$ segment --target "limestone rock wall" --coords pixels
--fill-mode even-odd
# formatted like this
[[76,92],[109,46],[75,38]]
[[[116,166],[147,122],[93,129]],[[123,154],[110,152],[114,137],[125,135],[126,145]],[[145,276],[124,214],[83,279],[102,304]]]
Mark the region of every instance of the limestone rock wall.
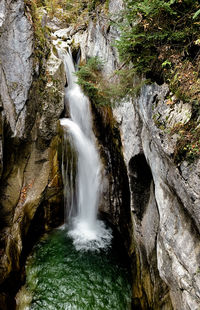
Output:
[[1,6],[0,39],[1,40],[0,49],[0,73],[1,77],[0,79],[1,99],[3,108],[3,112],[12,132],[13,136],[21,137],[24,135],[26,119],[27,121],[26,112],[27,108],[26,103],[28,96],[28,92],[32,82],[33,61],[32,57],[33,49],[33,34],[30,23],[27,17],[24,13],[24,5],[23,1],[7,1],[1,0]]
[[[115,163],[110,160],[110,156],[123,156],[129,182],[130,203],[128,207],[129,200],[125,201],[123,206],[126,210],[124,220],[119,218],[124,215],[123,211],[117,212],[118,208],[116,202],[120,197],[120,190],[118,193],[113,191],[114,182],[107,178],[105,196],[110,194],[112,198],[105,209],[108,214],[114,214],[111,218],[124,231],[128,231],[129,237],[127,242],[132,263],[133,283],[133,307],[140,309],[165,309],[188,310],[199,309],[200,305],[199,284],[200,277],[199,270],[200,243],[199,232],[199,195],[200,177],[198,160],[190,165],[186,161],[177,167],[172,160],[178,135],[169,135],[169,129],[178,123],[186,123],[191,117],[190,105],[177,102],[172,106],[167,105],[167,96],[169,92],[167,85],[159,86],[155,84],[150,86],[144,86],[139,97],[133,101],[124,101],[112,111],[114,118],[114,132],[120,132],[119,149],[113,149],[111,154],[108,146],[115,137],[111,135],[107,145],[105,141],[108,130],[104,116],[101,125],[101,134],[96,133],[101,146],[108,155],[104,163],[107,177],[109,169],[115,170],[115,166],[108,168]],[[78,31],[73,37],[75,43],[80,45],[83,60],[90,56],[100,56],[105,62],[105,73],[108,77],[119,64],[116,48],[113,47],[113,42],[119,35],[112,26],[107,27],[106,19],[103,12],[97,10],[97,17],[96,21],[90,20],[87,31]],[[110,11],[115,14],[122,6],[122,2],[110,0]],[[99,115],[98,109],[93,113]],[[129,215],[128,208],[131,212],[131,219]],[[104,130],[106,137],[102,138]]]
[[[163,130],[157,127],[152,116],[157,110],[165,108],[162,115],[166,118],[166,129],[170,124],[167,122],[175,121],[179,113],[179,122],[185,122],[190,115],[187,106],[183,106],[180,102],[170,109],[166,106],[168,90],[165,85],[161,86],[152,85],[142,88],[141,95],[136,104],[137,109],[143,122],[143,126],[141,136],[143,151],[152,174],[154,186],[154,195],[157,207],[159,218],[159,223],[155,245],[157,254],[157,267],[161,277],[169,287],[172,302],[174,309],[198,309],[200,305],[199,292],[199,284],[200,276],[198,271],[199,267],[200,248],[199,229],[199,188],[200,184],[199,173],[199,160],[190,165],[185,162],[179,167],[175,166],[170,156],[173,152],[173,140],[176,137],[169,137],[166,130]],[[152,215],[147,208],[144,212],[142,218],[139,223],[140,227],[140,234],[144,240],[144,244],[148,244],[150,233],[145,222],[146,213],[151,222]],[[186,180],[182,173],[182,166],[187,165],[188,171]],[[174,117],[172,116],[174,108],[177,111]],[[138,217],[136,212],[135,222]],[[170,150],[166,146],[170,145]],[[192,173],[191,178],[188,177]]]
[[[59,118],[64,108],[64,88],[66,81],[63,63],[51,49],[49,53],[44,55],[42,71],[35,59],[35,38],[33,21],[30,10],[25,7],[23,0],[0,0],[0,7],[0,172],[1,176],[0,183],[0,279],[0,309],[12,309],[12,296],[8,295],[8,290],[11,295],[16,293],[17,285],[20,285],[19,271],[22,266],[25,253],[40,229],[45,229],[49,225],[56,225],[56,219],[62,211],[62,183],[59,166],[60,147],[61,141],[59,134]],[[38,228],[34,231],[33,222],[37,216]],[[52,213],[55,220],[52,224]],[[30,230],[34,232],[31,237]]]

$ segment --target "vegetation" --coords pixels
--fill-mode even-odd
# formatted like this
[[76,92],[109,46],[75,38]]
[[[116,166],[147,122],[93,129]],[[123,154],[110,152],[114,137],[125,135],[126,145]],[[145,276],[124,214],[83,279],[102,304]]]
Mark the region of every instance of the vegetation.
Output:
[[[104,71],[103,73],[104,64],[99,57],[91,57],[86,64],[80,66],[76,74],[78,78],[78,83],[82,88],[84,92],[91,100],[95,105],[104,106],[113,106],[122,99],[126,97],[133,97],[138,91],[141,87],[142,83],[147,81],[142,82],[139,80],[133,82],[133,76],[132,71],[127,69],[116,71],[112,76],[106,77]],[[136,78],[135,75],[134,73],[134,78]]]
[[125,9],[120,15],[115,23],[120,30],[121,34],[120,39],[116,43],[121,60],[129,72],[135,72],[143,78],[147,78],[158,83],[167,82],[172,93],[180,100],[191,103],[193,112],[192,118],[187,124],[183,125],[177,124],[171,131],[179,134],[180,138],[178,142],[174,158],[177,163],[185,158],[190,161],[200,155],[199,127],[200,111],[199,105],[200,97],[200,78],[199,74],[200,68],[200,39],[199,34],[200,16],[199,1],[191,0],[124,0]]
[[[34,3],[34,5],[38,8],[42,7],[46,9],[48,13],[49,17],[55,17],[59,18],[59,20],[69,25],[70,23],[70,25],[75,24],[73,25],[87,24],[89,19],[89,15],[93,12],[97,5],[98,5],[103,2],[99,0],[84,0],[82,1],[76,0],[32,0],[30,2]],[[107,4],[108,0],[105,1],[105,7]]]
[[[175,161],[182,160],[184,156],[189,159],[199,157],[199,149],[198,130],[200,113],[199,109],[200,91],[200,78],[199,74],[200,68],[200,39],[199,35],[200,15],[199,2],[194,0],[124,0],[124,11],[116,18],[114,23],[119,29],[121,34],[120,38],[115,44],[118,49],[122,65],[111,77],[105,77],[103,70],[104,65],[100,59],[96,57],[89,59],[87,63],[81,66],[77,75],[79,84],[94,103],[101,106],[111,106],[121,99],[128,96],[131,97],[138,93],[142,84],[151,81],[155,81],[159,83],[168,82],[171,92],[176,95],[177,100],[182,100],[191,103],[193,112],[192,118],[187,124],[183,125],[178,124],[171,131],[172,133],[176,132],[180,135],[180,139],[177,144],[177,149],[175,153]],[[66,0],[33,0],[26,2],[33,7],[37,8],[44,7],[48,12],[51,17],[55,16],[62,20],[68,24],[73,24],[77,27],[83,24],[86,25],[90,15],[92,16],[96,7],[101,4],[102,8],[108,7],[108,1],[92,0],[76,1]],[[47,30],[40,27],[40,19],[33,13],[36,38],[36,50],[38,60],[44,57],[44,52],[47,47],[46,42]]]
[[199,15],[197,14],[198,2],[193,0],[125,0],[125,9],[122,15],[126,17],[121,21],[121,15],[117,26],[121,29],[121,38],[116,44],[120,54],[121,60],[129,64],[131,62],[137,73],[150,72],[155,69],[162,71],[162,65],[166,65],[168,63],[173,64],[172,60],[168,60],[168,56],[177,55],[177,51],[182,53],[183,58],[188,56],[192,51],[195,54],[200,49],[195,46],[196,39],[197,41],[199,37]]
[[96,57],[91,57],[85,65],[80,66],[79,69],[76,74],[78,78],[78,83],[82,88],[85,94],[88,95],[92,102],[97,105],[111,105],[111,98],[113,97],[111,93],[111,89],[108,85],[108,80],[107,82],[103,76],[102,71],[103,67],[103,63],[100,58]]
[[50,51],[49,44],[47,38],[48,34],[48,30],[46,27],[42,27],[41,23],[41,19],[37,11],[37,5],[36,1],[32,0],[33,1],[25,0],[26,10],[27,14],[31,13],[32,22],[34,33],[34,58],[35,66],[39,65],[39,69],[41,74],[44,73],[45,69],[44,63],[44,59],[49,57],[48,56]]
[[179,124],[176,126],[171,130],[171,134],[176,133],[178,132],[180,137],[177,144],[174,156],[174,159],[177,164],[183,161],[183,160],[187,160],[191,164],[196,158],[200,157],[200,106],[198,101],[196,101],[192,103],[193,113],[191,118],[189,122],[184,125],[179,125]]

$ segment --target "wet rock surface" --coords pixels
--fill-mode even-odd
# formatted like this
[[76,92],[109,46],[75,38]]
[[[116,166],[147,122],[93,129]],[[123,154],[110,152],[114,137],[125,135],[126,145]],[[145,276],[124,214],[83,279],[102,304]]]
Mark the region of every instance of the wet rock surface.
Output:
[[12,309],[14,305],[14,296],[21,282],[21,277],[19,273],[23,265],[26,254],[38,236],[49,227],[57,225],[63,219],[62,208],[62,183],[59,165],[61,139],[59,135],[59,118],[64,109],[64,88],[66,81],[63,64],[52,50],[48,55],[44,55],[42,74],[40,68],[36,71],[35,60],[33,21],[29,11],[25,10],[24,1],[19,0],[15,1],[0,1],[0,172],[1,176],[0,185],[1,200],[0,205],[0,219],[1,225],[0,238],[0,309]]

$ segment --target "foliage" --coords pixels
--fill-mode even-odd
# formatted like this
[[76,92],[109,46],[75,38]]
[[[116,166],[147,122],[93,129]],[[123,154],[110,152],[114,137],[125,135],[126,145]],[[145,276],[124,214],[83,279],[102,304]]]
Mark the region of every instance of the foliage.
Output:
[[193,19],[196,19],[198,17],[200,13],[200,8],[198,11],[197,10],[193,16]]
[[190,121],[185,125],[176,126],[171,132],[178,133],[180,137],[177,145],[174,159],[177,163],[185,158],[190,162],[200,155],[200,142],[199,137],[200,131],[199,126],[200,78],[199,74],[200,70],[200,39],[199,34],[200,16],[199,1],[191,0],[124,0],[124,5],[125,9],[114,23],[120,31],[120,38],[115,44],[119,52],[120,58],[127,70],[131,72],[132,76],[134,71],[140,76],[144,78],[148,78],[159,83],[167,82],[172,93],[176,96],[177,100],[181,100],[191,103],[194,112]]
[[[187,125],[179,127],[178,132],[180,136],[180,138],[178,141],[175,152],[174,157],[175,162],[178,163],[184,160],[186,160],[190,163],[192,163],[196,158],[200,157],[200,128],[198,123],[192,121],[187,124]],[[177,129],[176,127],[176,131],[177,133]]]
[[78,78],[78,82],[77,82],[82,88],[85,94],[89,96],[89,97],[94,104],[101,105],[110,105],[111,103],[109,93],[107,86],[106,87],[107,83],[103,78],[102,71],[103,67],[103,63],[100,58],[96,57],[91,57],[85,65],[80,66],[79,69],[80,69],[76,74]]
[[[124,67],[119,69],[115,71],[115,75],[117,76],[117,81],[114,86],[115,88],[115,92],[116,100],[119,100],[124,98],[128,99],[129,98],[130,99],[138,95],[142,86],[147,83],[150,82],[148,79],[139,79],[137,75],[134,68],[133,67],[124,66]],[[116,90],[117,87],[117,92]]]
[[196,63],[194,64],[190,61],[189,60],[181,61],[180,58],[173,63],[173,68],[168,68],[165,72],[166,79],[168,82],[170,86],[171,91],[175,94],[177,98],[182,100],[185,102],[190,102],[199,101],[200,99],[200,92],[199,94],[200,86],[200,78],[198,74],[198,66]]
[[123,20],[121,15],[118,24],[121,34],[120,40],[116,44],[122,61],[129,64],[131,62],[135,71],[140,73],[149,72],[156,69],[162,71],[161,65],[163,62],[159,61],[160,49],[163,45],[168,45],[170,52],[180,50],[185,53],[189,53],[189,49],[194,45],[194,41],[198,39],[199,33],[198,10],[197,12],[198,5],[196,1],[192,0],[124,0],[125,5],[125,9],[123,13]]
[[84,92],[91,100],[95,105],[108,106],[112,106],[121,100],[126,97],[132,97],[137,94],[141,87],[146,81],[142,81],[136,78],[135,72],[129,69],[125,69],[117,70],[112,76],[106,77],[103,71],[104,64],[100,58],[96,57],[91,57],[85,65],[81,65],[78,72],[76,72],[78,79],[78,83],[82,88]]
[[[71,1],[73,0],[32,0],[38,8],[39,7],[43,7],[47,10],[49,17],[56,17],[70,25],[74,24],[79,25],[83,23],[87,24],[89,19],[89,15],[95,10],[96,6],[103,2],[99,0],[85,0],[81,1],[77,0]],[[106,0],[107,4],[108,0]]]
[[45,4],[44,6],[47,10],[51,17],[55,16],[61,19],[61,20],[65,20],[70,23],[73,23],[77,18],[80,14],[80,13],[86,5],[87,6],[86,1],[81,2],[77,0],[72,1],[70,0],[49,0],[51,1],[45,0]]

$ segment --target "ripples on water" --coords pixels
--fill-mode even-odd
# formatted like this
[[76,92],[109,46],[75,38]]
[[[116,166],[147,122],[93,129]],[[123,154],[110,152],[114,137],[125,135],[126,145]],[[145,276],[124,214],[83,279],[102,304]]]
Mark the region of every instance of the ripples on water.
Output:
[[[47,236],[35,247],[33,256],[29,257],[26,269],[27,281],[26,286],[26,296],[32,295],[32,300],[30,305],[25,307],[22,301],[18,308],[20,310],[30,309],[31,310],[91,310],[126,310],[131,309],[130,305],[131,301],[131,291],[127,268],[125,264],[116,253],[122,250],[115,247],[97,252],[85,252],[76,250],[71,239],[66,236],[66,231],[58,229]],[[23,300],[23,295],[19,299]]]

